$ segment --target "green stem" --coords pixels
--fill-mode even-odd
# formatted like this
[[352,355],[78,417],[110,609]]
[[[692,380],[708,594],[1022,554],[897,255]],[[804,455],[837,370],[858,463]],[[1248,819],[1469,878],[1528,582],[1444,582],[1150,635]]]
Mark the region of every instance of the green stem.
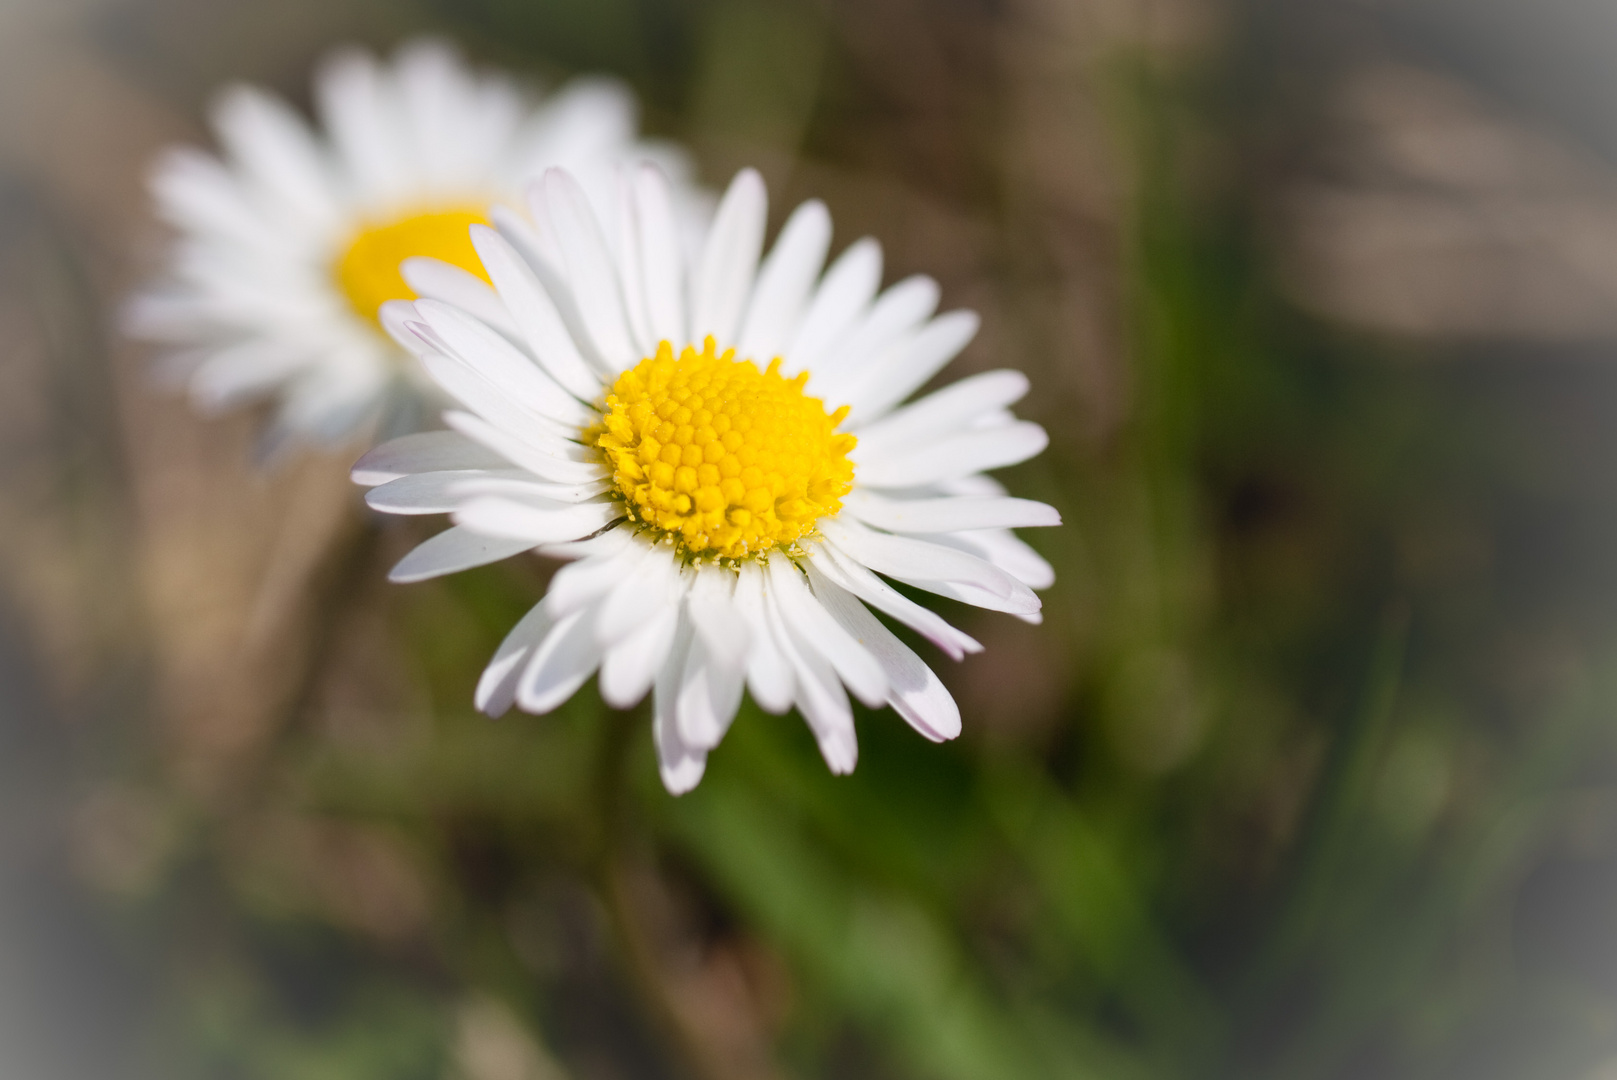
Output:
[[657,948],[637,906],[628,853],[631,837],[628,765],[636,724],[645,722],[644,709],[608,711],[594,799],[600,826],[600,842],[592,872],[594,888],[606,911],[624,972],[648,1019],[670,1047],[677,1070],[691,1080],[722,1080],[723,1076],[701,1038],[686,1021],[677,1003],[677,992],[658,957]]

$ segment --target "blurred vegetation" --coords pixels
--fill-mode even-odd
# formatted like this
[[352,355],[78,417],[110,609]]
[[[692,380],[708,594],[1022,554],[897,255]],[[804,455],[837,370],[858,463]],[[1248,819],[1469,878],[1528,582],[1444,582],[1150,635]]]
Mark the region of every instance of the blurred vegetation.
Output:
[[[967,734],[947,747],[925,744],[890,713],[859,714],[859,770],[830,777],[801,721],[744,709],[695,793],[673,800],[657,784],[646,713],[613,714],[587,689],[553,717],[477,717],[470,688],[501,636],[541,593],[547,568],[522,562],[401,589],[381,580],[416,526],[348,518],[334,530],[273,724],[215,790],[186,784],[137,602],[91,601],[106,639],[68,687],[24,693],[50,661],[21,600],[8,600],[5,786],[16,832],[45,839],[6,847],[4,986],[28,979],[28,1006],[0,1006],[0,1034],[30,1048],[64,1017],[93,1019],[99,1033],[30,1075],[330,1080],[555,1080],[560,1077],[1117,1078],[1594,1080],[1617,1063],[1617,540],[1617,372],[1607,348],[1413,342],[1344,328],[1298,309],[1272,256],[1271,211],[1285,177],[1318,155],[1325,84],[1379,24],[1366,14],[1333,53],[1320,44],[1341,26],[1318,5],[1119,5],[583,0],[444,0],[417,8],[343,8],[335,24],[383,43],[422,29],[453,35],[475,56],[542,76],[604,68],[636,84],[653,130],[691,141],[712,181],[755,159],[769,175],[777,222],[798,197],[827,196],[843,243],[868,229],[889,246],[889,274],[937,272],[949,300],[984,310],[988,329],[960,367],[1023,367],[1037,387],[1023,411],[1051,430],[1051,451],[1006,477],[1015,492],[1057,504],[1068,525],[1030,538],[1059,571],[1040,629],[951,609],[990,651],[945,674],[963,702]],[[18,191],[6,274],[33,285],[60,432],[40,501],[86,544],[75,573],[106,565],[129,530],[127,461],[106,396],[133,392],[96,352],[99,296],[72,269],[95,253],[38,191]],[[192,26],[190,3],[115,6],[92,25],[118,63],[191,110],[214,78],[251,74],[296,93],[319,40],[258,58],[243,34]],[[1113,16],[1179,10],[1183,30]]]

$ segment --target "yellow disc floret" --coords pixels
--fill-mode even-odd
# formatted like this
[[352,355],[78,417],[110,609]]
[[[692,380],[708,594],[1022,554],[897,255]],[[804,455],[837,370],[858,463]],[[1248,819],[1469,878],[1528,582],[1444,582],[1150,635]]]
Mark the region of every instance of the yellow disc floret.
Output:
[[338,284],[356,313],[375,322],[382,303],[395,299],[413,299],[417,296],[400,274],[400,263],[411,256],[428,256],[448,262],[488,280],[468,234],[471,224],[488,223],[485,212],[458,207],[416,212],[368,225],[356,233],[337,259],[333,268]]
[[821,400],[803,394],[807,373],[788,379],[781,375],[779,358],[762,370],[728,350],[718,355],[711,336],[700,351],[688,345],[676,357],[670,342],[660,343],[657,352],[620,376],[605,399],[601,424],[587,433],[585,439],[603,452],[630,517],[644,527],[672,538],[687,556],[741,559],[791,545],[813,529],[820,518],[837,513],[852,484],[854,436],[835,431],[849,411],[845,406],[828,414]]

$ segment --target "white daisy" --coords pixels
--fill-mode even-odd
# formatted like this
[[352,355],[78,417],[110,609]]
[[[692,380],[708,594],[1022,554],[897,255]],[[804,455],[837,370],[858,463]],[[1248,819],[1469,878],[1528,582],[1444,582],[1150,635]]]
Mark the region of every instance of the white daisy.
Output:
[[851,772],[858,752],[847,690],[873,708],[887,703],[932,741],[959,734],[960,712],[934,672],[869,611],[871,607],[920,632],[957,660],[980,645],[882,579],[1038,622],[1041,603],[1032,590],[1052,584],[1052,568],[1009,530],[1060,523],[1051,506],[1011,497],[981,472],[1032,458],[1048,443],[1044,430],[1008,412],[1029,386],[1018,371],[988,371],[902,405],[968,343],[978,324],[972,312],[933,315],[940,293],[934,280],[913,276],[879,293],[882,253],[870,238],[853,243],[822,275],[831,235],[830,214],[818,200],[798,207],[761,263],[767,196],[757,173],[743,170],[728,189],[694,265],[680,257],[668,183],[654,166],[640,167],[625,186],[608,230],[571,174],[553,168],[530,191],[535,229],[472,227],[472,239],[498,297],[475,313],[439,297],[389,304],[384,321],[416,350],[430,376],[465,409],[444,415],[451,431],[406,436],[367,453],[353,472],[375,510],[401,514],[451,513],[455,525],[408,553],[390,575],[408,583],[534,550],[564,560],[542,601],[512,630],[479,682],[476,705],[494,716],[515,705],[542,714],[565,702],[597,669],[603,699],[625,709],[653,691],[655,736],[664,784],[676,794],[693,788],[737,711],[744,687],[769,712],[801,711],[833,772]]
[[[443,43],[419,42],[402,47],[390,64],[354,50],[337,54],[321,67],[314,84],[322,133],[313,132],[287,104],[255,88],[235,87],[220,95],[211,117],[224,151],[223,160],[191,148],[168,151],[156,167],[150,184],[161,215],[178,230],[166,281],[130,304],[130,331],[176,349],[169,361],[201,408],[212,411],[264,395],[279,397],[279,412],[266,433],[266,453],[294,438],[328,443],[346,439],[392,404],[390,426],[413,430],[420,381],[411,382],[416,366],[378,327],[377,312],[384,300],[413,297],[432,278],[441,292],[477,292],[484,277],[466,228],[510,212],[498,204],[519,201],[519,185],[551,165],[566,165],[604,193],[618,163],[649,158],[683,177],[685,161],[669,147],[637,141],[635,99],[622,85],[602,79],[578,80],[541,102],[530,101],[508,78],[471,72]],[[687,217],[700,215],[700,195],[681,194]]]

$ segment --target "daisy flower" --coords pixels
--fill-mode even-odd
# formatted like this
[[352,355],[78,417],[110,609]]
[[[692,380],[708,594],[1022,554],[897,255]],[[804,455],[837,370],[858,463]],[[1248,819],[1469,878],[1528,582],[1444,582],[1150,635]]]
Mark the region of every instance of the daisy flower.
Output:
[[470,238],[492,283],[473,308],[439,296],[388,305],[383,318],[460,408],[444,414],[450,431],[411,435],[376,448],[354,467],[372,508],[393,514],[451,513],[454,525],[412,550],[392,571],[394,581],[417,581],[529,551],[564,560],[542,600],[513,628],[481,678],[474,700],[487,713],[552,711],[596,672],[605,702],[626,709],[651,692],[662,781],[676,795],[695,786],[748,689],[764,710],[801,712],[834,773],[852,771],[858,753],[849,693],[872,708],[889,704],[928,740],[958,735],[960,711],[933,671],[870,610],[915,629],[956,660],[982,646],[888,582],[1036,621],[1052,568],[1009,530],[1060,523],[1051,506],[1009,497],[984,471],[1030,459],[1047,445],[1046,432],[1007,410],[1029,387],[1018,371],[979,373],[905,405],[975,335],[977,316],[963,310],[933,317],[940,289],[929,277],[911,277],[880,292],[881,250],[870,238],[853,243],[822,273],[832,234],[829,213],[818,200],[798,206],[761,262],[767,195],[755,171],[736,176],[693,263],[681,258],[668,181],[650,164],[633,171],[609,220],[603,222],[572,175],[553,168],[529,192],[535,228],[473,226]]
[[[251,87],[234,87],[220,95],[211,115],[224,157],[188,148],[168,151],[154,170],[150,185],[161,216],[178,231],[164,282],[132,301],[127,322],[132,334],[172,348],[167,364],[206,412],[260,397],[278,398],[278,410],[265,435],[266,454],[294,439],[328,444],[349,438],[384,412],[393,430],[412,430],[424,384],[413,361],[382,332],[376,314],[385,300],[414,297],[429,277],[445,292],[475,284],[482,273],[466,229],[506,211],[498,204],[519,201],[519,185],[553,165],[565,165],[600,191],[610,191],[609,174],[620,162],[650,158],[682,177],[685,162],[669,147],[636,141],[636,103],[626,87],[603,79],[578,80],[543,101],[532,101],[507,78],[470,72],[441,42],[415,42],[400,49],[390,64],[358,51],[339,52],[319,69],[313,90],[321,130],[315,132],[283,101]],[[683,195],[687,215],[700,215],[700,195]]]

